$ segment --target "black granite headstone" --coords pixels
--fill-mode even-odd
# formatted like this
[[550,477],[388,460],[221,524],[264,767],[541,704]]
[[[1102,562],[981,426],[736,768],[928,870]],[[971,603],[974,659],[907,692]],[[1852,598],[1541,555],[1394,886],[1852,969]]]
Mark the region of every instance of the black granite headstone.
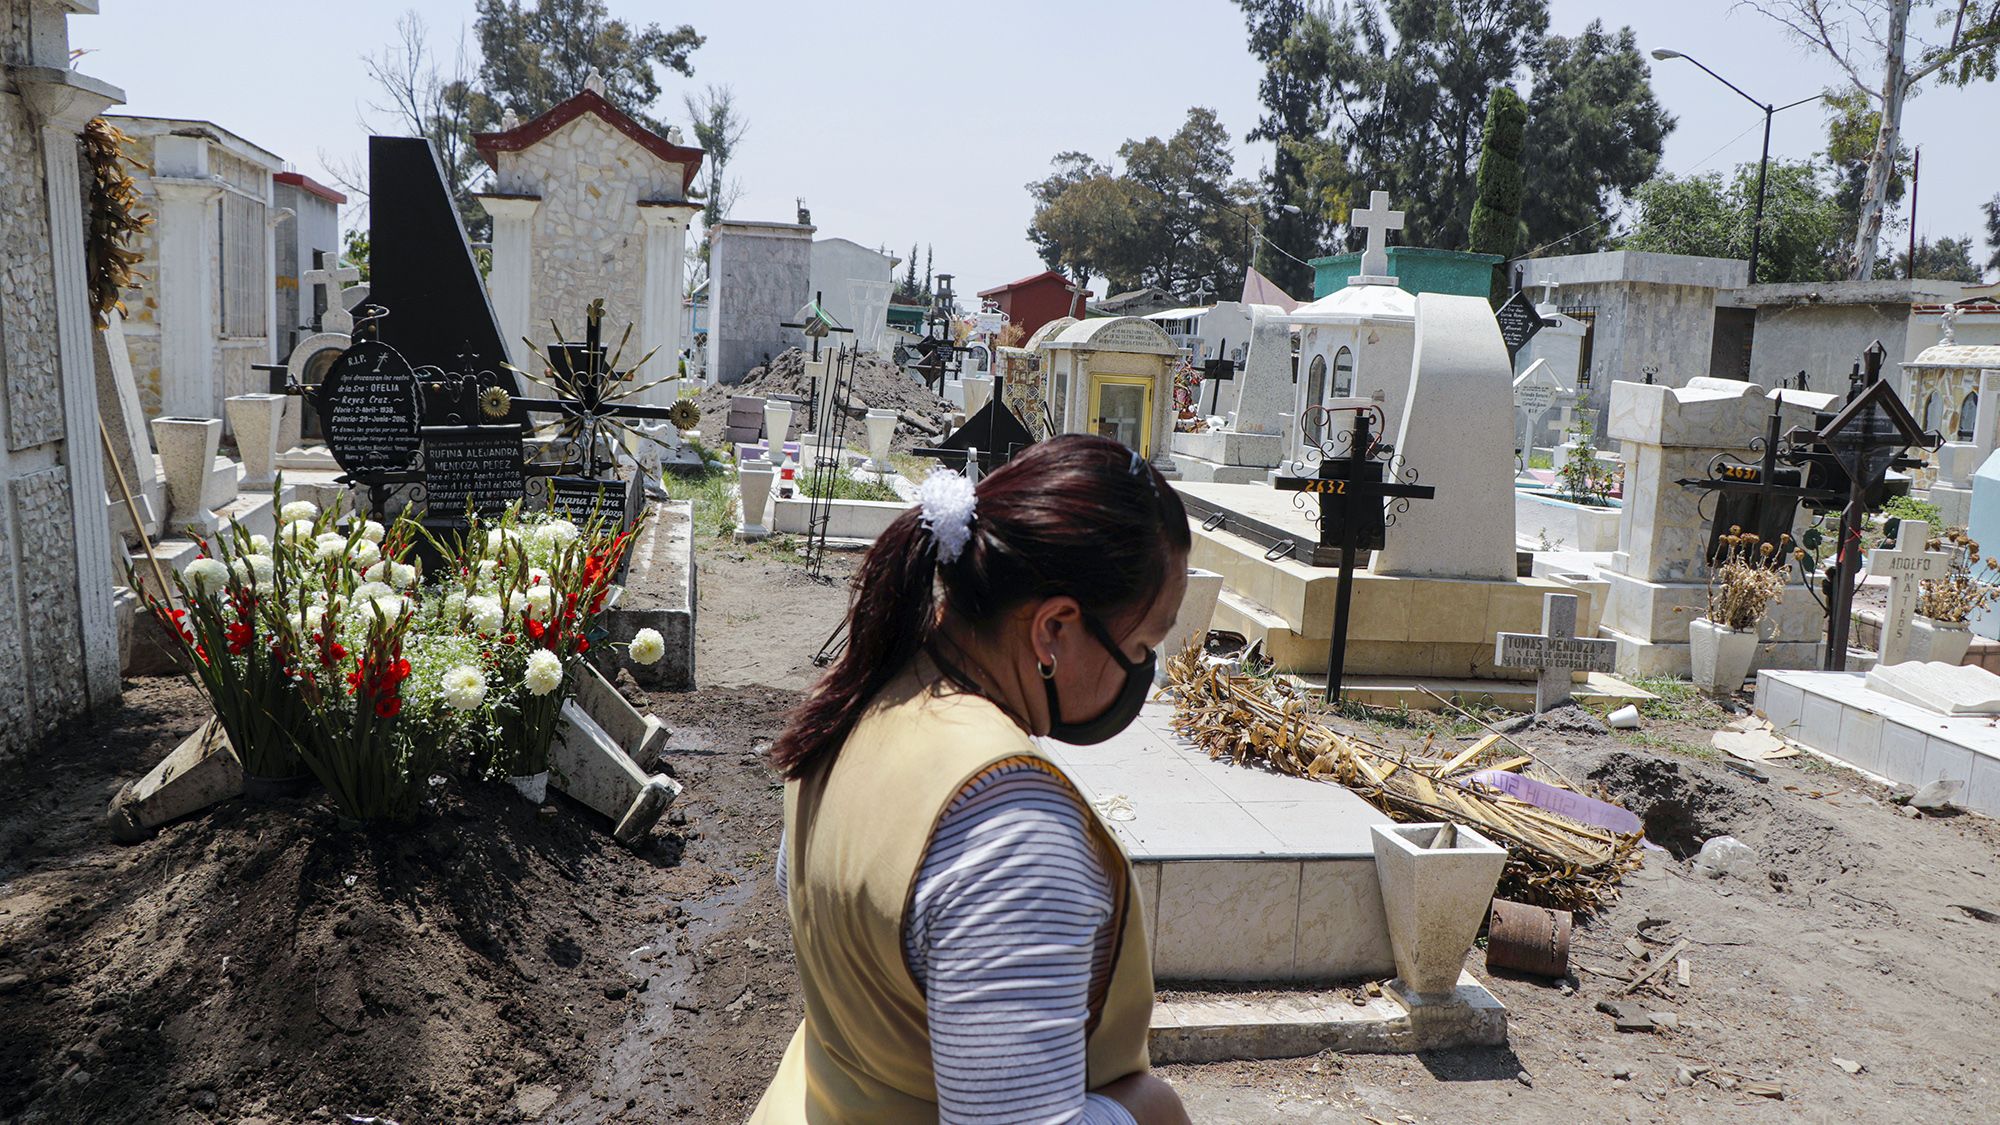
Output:
[[[499,385],[518,398],[520,391],[516,377],[503,366],[509,354],[460,219],[429,141],[421,138],[371,136],[369,143],[370,181],[370,303],[387,310],[387,316],[376,323],[379,339],[397,348],[416,367],[433,366],[445,371],[478,371],[482,386]],[[447,423],[441,404],[427,403],[427,424]],[[526,414],[517,407],[506,416],[509,422],[526,422]]]
[[391,346],[373,340],[355,343],[334,361],[312,400],[321,419],[330,453],[338,465],[349,474],[392,472],[408,468],[419,449],[420,396],[417,381],[408,362]]
[[554,514],[582,526],[595,514],[600,516],[607,527],[626,527],[631,520],[627,508],[629,488],[626,481],[617,479],[595,479],[584,477],[555,477],[549,481],[550,509]]

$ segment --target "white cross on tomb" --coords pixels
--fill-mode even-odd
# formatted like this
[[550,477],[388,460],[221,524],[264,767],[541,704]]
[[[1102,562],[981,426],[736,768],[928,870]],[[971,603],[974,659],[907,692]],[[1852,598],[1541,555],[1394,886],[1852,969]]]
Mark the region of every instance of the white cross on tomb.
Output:
[[1361,275],[1371,277],[1385,277],[1390,274],[1386,252],[1388,231],[1404,229],[1406,212],[1389,210],[1389,197],[1387,191],[1371,191],[1369,207],[1350,212],[1349,227],[1367,231],[1367,241],[1360,268]]
[[352,334],[353,318],[344,301],[343,292],[347,284],[360,281],[360,271],[356,266],[337,266],[331,269],[322,268],[305,270],[300,276],[301,283],[311,288],[324,288],[326,308],[321,320],[321,332]]
[[1537,671],[1535,712],[1539,714],[1570,700],[1573,671],[1613,671],[1616,660],[1616,642],[1608,639],[1584,638],[1575,636],[1578,595],[1551,593],[1544,595],[1542,634],[1498,633],[1494,664],[1503,667],[1533,668]]
[[1924,521],[1905,519],[1900,521],[1896,547],[1876,548],[1869,552],[1867,562],[1870,576],[1888,576],[1891,593],[1882,624],[1879,665],[1886,666],[1904,662],[1908,655],[1911,627],[1920,580],[1946,577],[1950,560],[1949,553],[1926,551],[1925,545],[1929,537],[1929,525]]

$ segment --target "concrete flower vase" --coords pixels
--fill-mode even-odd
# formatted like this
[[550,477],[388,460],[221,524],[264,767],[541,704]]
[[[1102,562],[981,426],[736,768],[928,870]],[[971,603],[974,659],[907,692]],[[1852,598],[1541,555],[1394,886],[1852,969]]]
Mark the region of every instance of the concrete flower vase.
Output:
[[889,460],[897,415],[897,411],[881,409],[869,409],[865,417],[865,425],[870,458],[869,469],[878,473],[888,473],[893,467]]
[[782,463],[784,459],[783,447],[789,435],[792,412],[791,404],[767,400],[763,408],[767,443],[770,451],[768,458],[774,466]]
[[1969,625],[1966,621],[1948,622],[1917,615],[1912,618],[1907,660],[1939,663],[1954,665],[1962,663],[1970,644],[1972,635]]
[[1507,857],[1506,851],[1467,827],[1446,823],[1376,825],[1372,829],[1375,861],[1398,977],[1403,989],[1420,997],[1450,996],[1457,986],[1465,957],[1487,912]]
[[1713,696],[1727,696],[1741,690],[1755,658],[1758,638],[1755,628],[1732,629],[1703,618],[1691,621],[1689,626],[1691,679],[1701,689]]
[[766,538],[769,533],[764,514],[776,475],[776,469],[767,463],[753,461],[740,465],[738,472],[739,488],[742,510],[742,524],[737,533],[738,539],[751,540]]

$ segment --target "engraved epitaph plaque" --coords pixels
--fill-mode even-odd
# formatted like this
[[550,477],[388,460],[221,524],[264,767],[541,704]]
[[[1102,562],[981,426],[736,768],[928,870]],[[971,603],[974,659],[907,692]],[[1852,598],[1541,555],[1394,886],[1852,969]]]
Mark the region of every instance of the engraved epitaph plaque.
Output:
[[333,364],[315,398],[329,449],[337,464],[349,474],[392,472],[410,467],[420,447],[419,432],[420,403],[417,380],[407,361],[395,349],[376,341],[363,341],[349,348]]
[[426,427],[423,433],[428,516],[426,522],[433,526],[464,527],[467,511],[486,515],[497,514],[524,496],[523,427],[504,425],[469,427]]
[[615,479],[596,479],[580,477],[557,477],[550,480],[550,509],[552,513],[582,526],[595,514],[601,515],[607,527],[616,528],[628,525],[631,519],[627,504],[629,487],[626,481]]

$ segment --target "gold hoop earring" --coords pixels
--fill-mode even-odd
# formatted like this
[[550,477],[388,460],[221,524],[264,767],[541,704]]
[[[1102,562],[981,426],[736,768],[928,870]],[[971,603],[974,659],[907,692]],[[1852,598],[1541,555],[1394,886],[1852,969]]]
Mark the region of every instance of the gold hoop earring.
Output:
[[1046,681],[1053,679],[1056,669],[1056,660],[1053,653],[1047,664],[1042,664],[1038,659],[1037,666],[1040,677]]

